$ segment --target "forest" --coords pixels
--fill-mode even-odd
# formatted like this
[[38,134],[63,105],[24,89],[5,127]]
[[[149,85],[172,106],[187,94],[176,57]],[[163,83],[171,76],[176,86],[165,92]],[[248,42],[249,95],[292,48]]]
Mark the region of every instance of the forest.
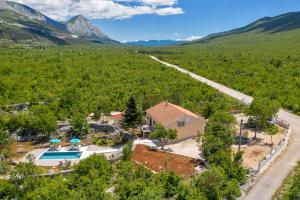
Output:
[[273,34],[254,33],[236,34],[207,41],[186,45],[158,48],[146,49],[146,53],[155,55],[164,61],[179,65],[189,70],[252,96],[256,98],[262,97],[271,100],[275,100],[280,102],[281,106],[294,112],[300,114],[300,61],[299,57],[300,49],[299,30],[295,30]]
[[72,117],[76,113],[80,113],[86,115],[92,112],[106,114],[114,110],[124,110],[127,100],[133,95],[143,109],[146,109],[155,104],[163,100],[167,100],[187,108],[208,118],[211,115],[218,110],[226,110],[240,108],[241,104],[219,93],[213,89],[173,70],[156,63],[146,56],[142,56],[129,49],[110,46],[96,46],[92,47],[76,46],[68,46],[64,47],[51,47],[44,49],[0,49],[0,104],[3,110],[7,109],[6,105],[23,103],[28,102],[45,102],[49,108],[59,120]]

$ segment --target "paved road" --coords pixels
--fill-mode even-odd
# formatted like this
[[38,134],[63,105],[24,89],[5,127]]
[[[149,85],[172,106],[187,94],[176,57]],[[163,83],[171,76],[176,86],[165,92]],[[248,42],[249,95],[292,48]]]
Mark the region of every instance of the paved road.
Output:
[[[244,199],[247,200],[271,200],[272,196],[278,187],[279,188],[283,180],[294,167],[300,159],[300,117],[294,114],[282,109],[278,113],[278,118],[282,119],[290,123],[292,130],[291,138],[287,147],[273,162],[270,167],[263,175],[261,179],[250,191]],[[193,73],[181,68],[180,67],[160,60],[153,56],[149,56],[153,59],[169,67],[175,68],[177,70],[181,72],[189,75],[193,78],[204,83],[213,87],[221,92],[226,94],[246,104],[250,104],[253,100],[253,98],[249,96],[237,91],[207,79],[206,78]]]

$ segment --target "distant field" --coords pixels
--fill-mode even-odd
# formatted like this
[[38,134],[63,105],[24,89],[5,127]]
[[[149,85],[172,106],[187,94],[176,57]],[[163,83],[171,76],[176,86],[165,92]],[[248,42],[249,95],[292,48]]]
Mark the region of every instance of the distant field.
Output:
[[265,97],[273,100],[277,100],[286,108],[300,114],[300,30],[282,32],[277,34],[255,33],[249,33],[238,35],[233,35],[195,44],[173,47],[157,48],[147,49],[148,53],[156,55],[163,60],[180,66],[216,81],[255,97]]
[[224,109],[236,108],[241,105],[233,100],[224,96],[213,89],[173,70],[165,67],[153,61],[149,58],[132,52],[128,49],[116,47],[102,46],[93,47],[69,46],[56,48],[41,49],[0,49],[0,105],[11,104],[25,102],[35,102],[42,101],[51,102],[51,109],[62,117],[69,116],[78,111],[86,114],[98,110],[105,112],[124,109],[127,101],[130,96],[135,96],[145,109],[163,100],[168,100],[181,105],[198,113],[208,116],[217,110]]

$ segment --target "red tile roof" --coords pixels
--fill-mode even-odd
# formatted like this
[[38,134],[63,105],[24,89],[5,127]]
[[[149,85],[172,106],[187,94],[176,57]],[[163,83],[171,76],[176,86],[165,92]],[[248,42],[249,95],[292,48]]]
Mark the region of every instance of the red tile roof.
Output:
[[146,110],[147,115],[148,114],[158,122],[165,126],[181,118],[181,117],[188,116],[196,118],[200,118],[199,116],[192,112],[177,105],[170,103],[166,101],[164,101]]

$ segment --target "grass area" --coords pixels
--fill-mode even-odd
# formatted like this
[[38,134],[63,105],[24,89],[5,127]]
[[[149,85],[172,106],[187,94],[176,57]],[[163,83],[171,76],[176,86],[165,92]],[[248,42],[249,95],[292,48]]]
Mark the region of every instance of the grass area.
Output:
[[[298,162],[297,166],[294,168],[284,180],[281,185],[280,188],[277,189],[272,198],[274,200],[284,200],[295,199],[299,199],[300,197],[300,195],[299,194],[293,195],[293,187],[297,184],[299,184],[300,183],[296,180],[299,180],[300,174],[300,162]],[[295,198],[290,198],[292,197],[297,197]]]

